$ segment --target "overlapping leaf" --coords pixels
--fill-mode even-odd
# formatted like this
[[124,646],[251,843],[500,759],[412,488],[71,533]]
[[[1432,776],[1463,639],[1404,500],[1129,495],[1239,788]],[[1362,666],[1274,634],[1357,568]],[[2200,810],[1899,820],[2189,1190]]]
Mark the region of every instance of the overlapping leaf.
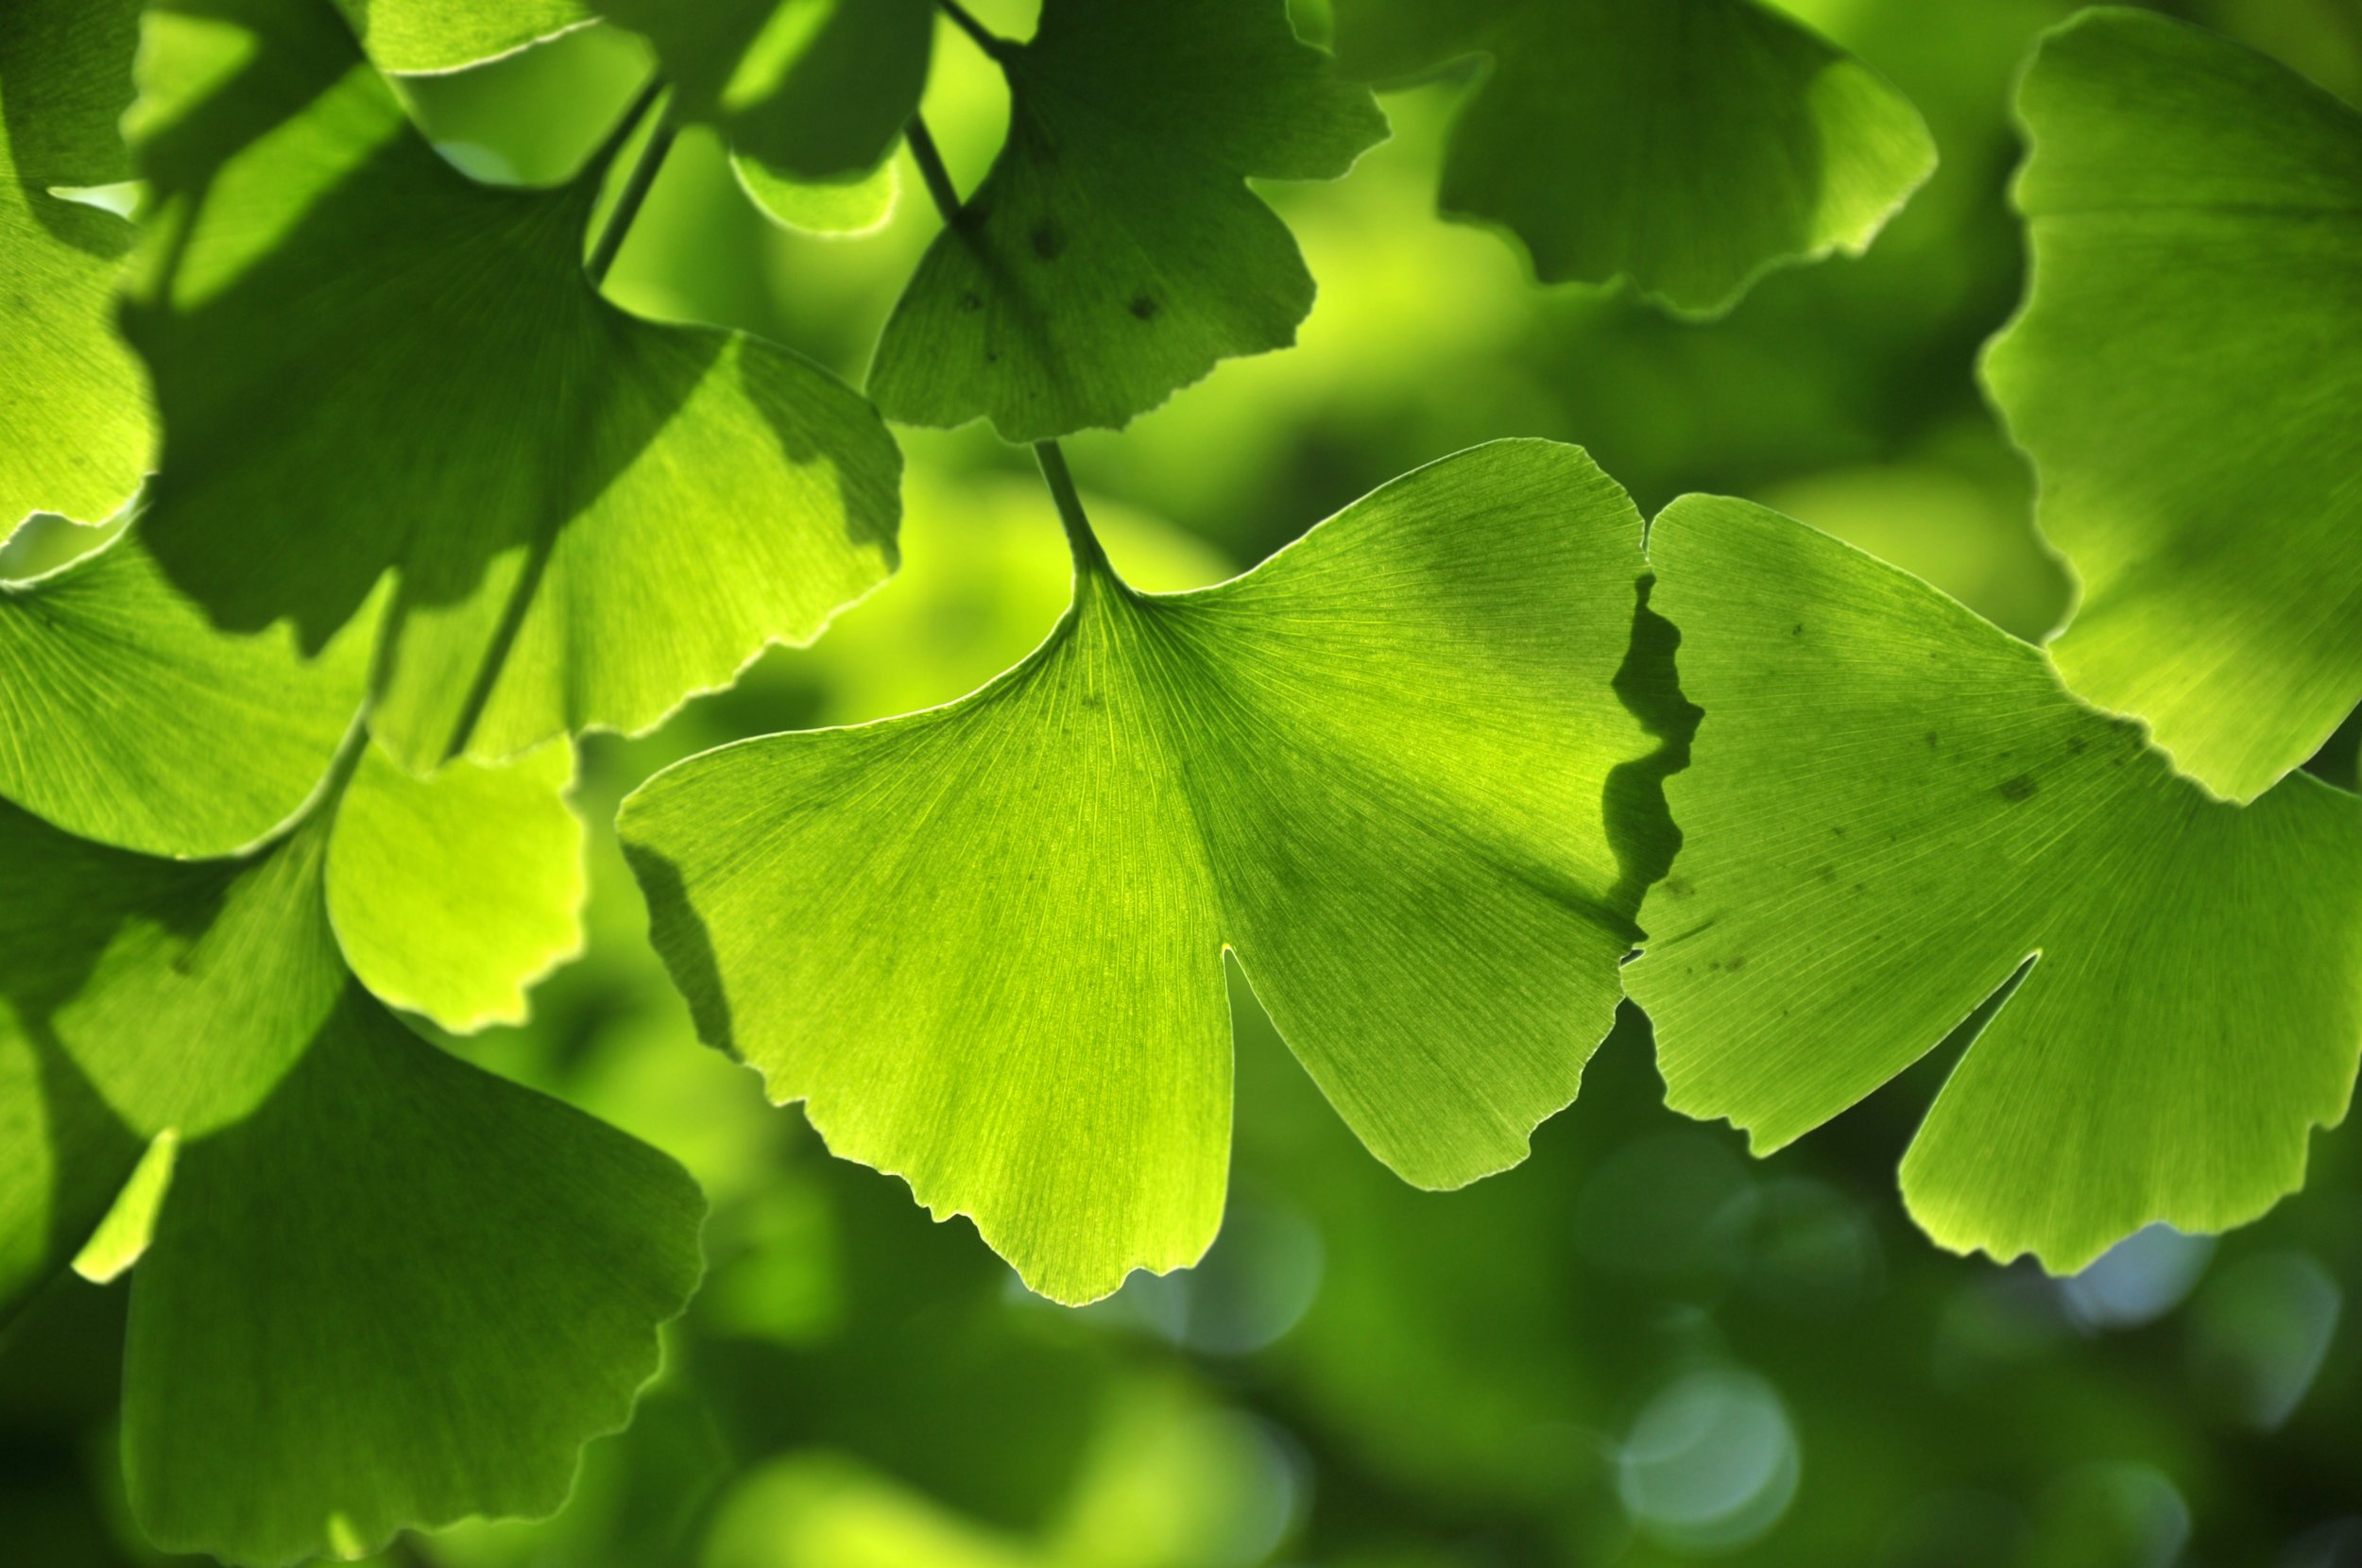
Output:
[[129,100],[139,8],[135,0],[12,0],[0,33],[0,303],[7,328],[0,339],[0,537],[33,511],[49,511],[92,523],[112,515],[132,496],[145,470],[152,440],[145,384],[135,359],[113,332],[113,291],[134,231],[119,215],[58,196],[57,190],[108,185],[128,179],[128,161],[114,122]]
[[[622,1423],[657,1358],[655,1327],[679,1311],[698,1273],[695,1186],[664,1158],[570,1110],[457,1063],[413,1035],[350,977],[331,916],[349,822],[330,798],[289,835],[242,860],[170,863],[76,840],[13,806],[0,805],[0,1304],[11,1306],[83,1245],[153,1139],[180,1145],[152,1240],[135,1273],[126,1394],[126,1461],[135,1512],[159,1545],[264,1564],[371,1547],[403,1525],[443,1524],[471,1513],[547,1513],[563,1499],[581,1443]],[[384,817],[369,790],[432,791],[381,760],[355,778],[345,812]],[[136,1238],[101,1262],[111,1272],[137,1252]],[[499,948],[505,932],[488,924],[474,932]]]
[[2040,524],[2082,579],[2082,605],[2051,651],[2071,688],[2100,706],[2141,718],[2179,766],[2223,796],[2251,800],[2314,752],[2362,695],[2362,113],[2242,46],[2148,12],[2088,11],[2045,40],[2024,81],[2019,107],[2033,150],[2015,190],[2031,237],[2033,279],[2025,310],[1987,356],[1987,382],[2041,476]]
[[[0,586],[0,794],[78,837],[145,854],[194,859],[224,857],[263,841],[313,799],[361,703],[368,618],[316,661],[303,659],[283,629],[246,637],[219,633],[155,571],[136,530],[43,579]],[[572,748],[556,743],[504,769],[454,761],[429,779],[410,776],[372,746],[337,799],[324,888],[347,961],[380,997],[461,1031],[523,1017],[523,987],[579,947],[584,877],[582,827],[562,797],[572,779]]]
[[393,73],[427,73],[450,71],[505,55],[593,20],[582,0],[334,0],[379,69]]
[[889,160],[917,105],[926,79],[935,11],[933,0],[742,0],[734,4],[688,7],[662,0],[593,0],[604,16],[650,39],[674,94],[674,111],[678,118],[713,125],[727,138],[743,184],[761,205],[792,225],[832,230],[869,228],[886,216],[897,188]]
[[396,574],[375,732],[414,771],[458,753],[497,760],[571,729],[647,727],[690,692],[722,684],[768,641],[805,639],[892,567],[899,457],[872,410],[812,364],[752,338],[647,324],[608,306],[582,273],[581,247],[597,179],[549,194],[474,187],[427,149],[333,16],[306,0],[231,0],[150,12],[137,146],[159,199],[129,330],[155,372],[166,452],[145,532],[157,560],[223,625],[246,631],[293,618],[308,649],[351,619],[388,571]]
[[1612,688],[1634,622],[1639,520],[1625,494],[1574,448],[1508,441],[1449,458],[1380,488],[1245,576],[1175,596],[1135,593],[1085,549],[1071,608],[1034,656],[969,698],[907,719],[745,741],[676,765],[627,800],[619,826],[652,906],[655,938],[708,1039],[762,1069],[775,1099],[800,1100],[835,1152],[906,1176],[922,1203],[966,1214],[1035,1288],[1069,1302],[1105,1294],[1132,1269],[1186,1266],[1211,1241],[1223,1207],[1232,1082],[1222,952],[1230,947],[1309,1071],[1372,1151],[1414,1184],[1453,1187],[1518,1162],[1532,1125],[1567,1103],[1616,1008],[1644,848],[1611,810],[1611,782],[1652,752],[1648,734]]
[[2244,1222],[2302,1183],[2309,1129],[2341,1118],[2362,1050],[2362,801],[2302,775],[2244,809],[2215,801],[2144,745],[2134,726],[2093,712],[2062,690],[2044,657],[1925,585],[1801,525],[1743,503],[1692,497],[1672,505],[1651,529],[1656,607],[1681,628],[1681,686],[1704,710],[1689,767],[1666,788],[1685,842],[1673,874],[1647,895],[1648,948],[1626,980],[1653,1021],[1670,1103],[1746,1128],[1759,1150],[1776,1148],[1835,1116],[1916,1061],[2028,966],[1950,1076],[1902,1166],[1904,1194],[1919,1222],[1943,1244],[2073,1270],[2151,1220],[2199,1232]]
[[1220,359],[1286,348],[1313,302],[1314,284],[1284,223],[1244,185],[1245,179],[1333,179],[1387,129],[1368,93],[1338,82],[1326,57],[1293,38],[1282,0],[1143,0],[1117,8],[1082,0],[1047,0],[1036,38],[996,49],[1012,92],[1009,137],[989,176],[927,253],[883,332],[869,389],[889,418],[920,425],[957,425],[985,416],[1005,439],[1029,442],[1092,427],[1119,427],[1209,372]]
[[1843,251],[1859,254],[1936,165],[1936,147],[1914,108],[1868,67],[1789,18],[1751,0],[1339,0],[1337,31],[1341,64],[1363,79],[1401,78],[1476,53],[1491,62],[1455,128],[1439,198],[1446,213],[1504,225],[1524,242],[1543,282],[1630,281],[1643,293],[1685,314],[1715,314],[1728,308],[1767,268]]
[[81,838],[158,856],[216,858],[253,844],[290,818],[317,788],[362,698],[368,620],[313,661],[303,659],[285,629],[243,638],[219,633],[161,575],[135,531],[42,579],[0,585],[0,793]]

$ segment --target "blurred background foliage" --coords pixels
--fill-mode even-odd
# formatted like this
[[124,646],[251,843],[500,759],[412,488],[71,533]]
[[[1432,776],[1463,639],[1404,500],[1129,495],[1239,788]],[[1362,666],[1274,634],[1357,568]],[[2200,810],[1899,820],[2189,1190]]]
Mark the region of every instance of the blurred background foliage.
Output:
[[[2221,1241],[2144,1232],[2073,1280],[1940,1254],[1907,1224],[1893,1192],[1893,1165],[1947,1063],[1943,1051],[1817,1136],[1758,1163],[1732,1133],[1665,1111],[1644,1020],[1627,1012],[1575,1107],[1539,1130],[1530,1164],[1454,1196],[1412,1191],[1357,1147],[1238,983],[1238,1133],[1228,1221],[1205,1264],[1073,1312],[1029,1298],[962,1220],[933,1224],[896,1181],[829,1159],[796,1112],[767,1108],[754,1077],[700,1046],[645,943],[640,900],[606,825],[628,787],[673,758],[745,734],[885,716],[956,697],[1025,653],[1064,605],[1065,545],[1026,457],[976,428],[909,432],[903,571],[808,651],[779,650],[646,739],[591,738],[575,803],[595,828],[590,955],[539,988],[534,1023],[450,1048],[577,1103],[678,1156],[710,1194],[710,1274],[630,1431],[593,1445],[573,1504],[550,1522],[469,1525],[386,1554],[410,1568],[1436,1568],[1688,1561],[1917,1568],[2362,1564],[2362,1211],[2351,1133],[2319,1139],[2308,1191]],[[2037,638],[2064,612],[2070,585],[2029,527],[2030,481],[1979,397],[1975,358],[2018,298],[2022,246],[2004,196],[2019,149],[2007,107],[2017,65],[2063,0],[1792,0],[1789,7],[1892,77],[1929,119],[1944,163],[1866,258],[1773,273],[1723,322],[1679,325],[1612,293],[1537,289],[1501,237],[1432,217],[1435,173],[1462,78],[1388,94],[1395,136],[1336,185],[1271,187],[1322,287],[1297,349],[1228,365],[1127,430],[1067,443],[1120,570],[1151,588],[1217,581],[1398,471],[1485,438],[1538,435],[1583,443],[1651,509],[1693,488],[1753,496],[1923,574],[2016,633]],[[825,239],[772,228],[745,201],[709,133],[683,134],[611,278],[616,298],[651,316],[738,326],[795,347],[859,384],[877,332],[937,221],[905,163],[903,202],[876,232]],[[42,1567],[152,1562],[123,1509],[111,1430],[125,1290],[64,1279],[0,1350],[0,1559]],[[479,179],[543,183],[574,168],[649,68],[631,40],[597,28],[406,93],[429,134]],[[2234,34],[2362,100],[2362,10],[2350,0],[2189,0],[2164,8]],[[947,31],[925,108],[964,189],[982,178],[1006,120],[998,75]],[[89,542],[89,531],[30,527],[0,554],[0,575],[25,576]],[[975,7],[1007,34],[1030,28],[1025,0]]]

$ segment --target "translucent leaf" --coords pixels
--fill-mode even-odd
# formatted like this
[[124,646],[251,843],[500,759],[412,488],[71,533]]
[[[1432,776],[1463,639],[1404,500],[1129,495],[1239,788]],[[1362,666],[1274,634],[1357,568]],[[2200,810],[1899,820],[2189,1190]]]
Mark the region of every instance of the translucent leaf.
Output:
[[1285,225],[1244,183],[1245,178],[1334,179],[1387,130],[1369,94],[1338,81],[1326,57],[1294,40],[1282,0],[1139,0],[1118,8],[1084,0],[1048,0],[1033,41],[996,48],[1013,94],[1009,137],[986,179],[928,252],[882,333],[869,389],[889,418],[947,427],[986,416],[1005,439],[1029,442],[1092,427],[1117,428],[1208,373],[1220,359],[1288,347],[1311,306],[1315,286]]
[[311,648],[351,618],[389,569],[397,574],[375,733],[414,772],[461,753],[494,761],[572,729],[646,729],[691,692],[722,685],[770,640],[805,640],[892,568],[899,456],[872,409],[813,365],[748,337],[643,323],[606,303],[581,270],[581,243],[599,186],[594,173],[557,192],[494,191],[473,185],[428,149],[334,17],[300,0],[227,0],[204,9],[150,12],[137,147],[159,198],[130,331],[156,375],[167,454],[144,529],[164,571],[224,625],[247,631],[292,617]]
[[1522,1160],[1531,1128],[1574,1098],[1584,1061],[1611,1025],[1646,846],[1619,832],[1620,774],[1652,754],[1649,734],[1614,688],[1634,622],[1640,520],[1624,493],[1575,448],[1510,441],[1448,458],[1378,489],[1243,577],[1193,593],[1140,595],[1100,562],[1079,571],[1073,605],[1035,655],[967,699],[901,720],[750,741],[676,764],[626,801],[619,827],[653,910],[654,935],[707,1040],[761,1068],[775,1099],[798,1100],[837,1154],[899,1173],[936,1213],[963,1212],[1036,1290],[1068,1302],[1105,1295],[1133,1269],[1189,1265],[1215,1234],[1228,1163],[1230,1041],[1222,952],[1230,947],[1301,1061],[1373,1152],[1420,1186],[1455,1187]]
[[139,9],[136,0],[10,0],[0,40],[0,283],[4,283],[7,331],[0,338],[0,538],[34,511],[55,512],[84,522],[103,521],[132,497],[147,467],[152,442],[145,381],[113,327],[113,291],[134,231],[120,216],[55,193],[123,181],[130,173],[115,122],[129,100]]
[[458,1032],[526,1020],[528,985],[581,950],[587,881],[584,828],[563,798],[574,777],[573,747],[560,741],[498,769],[458,759],[425,779],[412,775],[373,746],[362,758],[336,811],[326,869],[327,908],[348,964],[376,996]]
[[657,1325],[681,1311],[699,1275],[700,1195],[684,1171],[652,1150],[561,1104],[482,1072],[425,1045],[352,986],[272,1098],[250,1119],[185,1150],[151,1248],[137,1269],[126,1357],[124,1462],[132,1507],[149,1539],[166,1551],[204,1550],[241,1563],[289,1563],[343,1543],[342,1556],[372,1551],[403,1525],[439,1526],[471,1514],[545,1516],[564,1502],[585,1440],[626,1424],[638,1389],[658,1369]]
[[2072,1271],[2152,1220],[2200,1233],[2247,1221],[2302,1183],[2309,1130],[2343,1116],[2362,1046],[2362,801],[2303,775],[2243,809],[2217,802],[2172,771],[2130,724],[2094,712],[2062,690],[2045,657],[1923,584],[1803,526],[1744,503],[1691,497],[1652,523],[1653,605],[1679,627],[1681,686],[1704,709],[1689,764],[1665,790],[1684,844],[1671,875],[1650,892],[1641,918],[1651,937],[1626,982],[1653,1021],[1669,1103],[1692,1116],[1729,1118],[1769,1151],[1834,1116],[1913,1064],[1979,1009],[1986,1014],[1902,1163],[1903,1192],[1915,1218],[1942,1244]]
[[322,835],[310,830],[249,860],[175,864],[78,842],[9,804],[0,803],[0,1121],[9,1133],[0,1143],[0,1304],[13,1304],[80,1249],[156,1134],[171,1128],[195,1138],[250,1113],[301,1053],[347,982],[317,891]]
[[1716,315],[1729,308],[1767,269],[1844,251],[1859,255],[1936,165],[1936,146],[1915,109],[1874,72],[1789,18],[1753,0],[1337,0],[1340,63],[1363,79],[1401,78],[1473,54],[1490,62],[1453,130],[1439,199],[1446,214],[1505,226],[1525,244],[1542,282],[1630,281],[1641,293],[1683,314]]
[[582,0],[334,0],[379,69],[396,73],[448,72],[508,54],[593,20]]
[[679,119],[713,125],[729,141],[741,177],[761,207],[790,225],[831,231],[857,231],[881,223],[894,199],[895,182],[885,169],[925,87],[935,15],[933,0],[762,0],[752,4],[684,6],[670,0],[592,0],[604,16],[650,39],[675,94],[673,113]]
[[758,207],[784,226],[813,232],[850,236],[875,230],[889,218],[899,193],[899,179],[893,162],[883,162],[859,179],[836,182],[811,181],[789,177],[742,154],[733,156],[730,164],[740,185]]
[[0,584],[0,793],[77,836],[153,855],[216,857],[254,844],[294,815],[317,787],[359,706],[366,676],[368,617],[313,661],[304,659],[285,628],[247,636],[223,635],[159,572],[136,531],[38,580]]
[[2178,766],[2226,798],[2251,800],[2316,751],[2362,696],[2362,115],[2268,60],[2198,29],[2144,11],[2091,10],[2046,38],[2023,81],[2019,107],[2033,149],[2015,189],[2032,241],[2032,281],[2024,312],[1988,352],[1986,381],[2040,474],[2039,523],[2082,579],[2081,606],[2050,651],[2071,688],[2090,701],[2143,720]]
[[[155,1139],[180,1145],[160,1211],[141,1190],[125,1194],[123,1234],[101,1234],[88,1257],[109,1267],[136,1257],[126,1392],[126,1457],[134,1512],[158,1544],[257,1564],[371,1549],[402,1525],[556,1508],[585,1440],[622,1424],[657,1358],[656,1326],[678,1312],[697,1276],[698,1194],[673,1163],[569,1109],[459,1064],[411,1034],[348,977],[322,895],[333,822],[324,814],[245,860],[177,864],[88,844],[0,804],[0,1310],[12,1306],[84,1245]],[[154,1224],[143,1256],[137,1223]]]

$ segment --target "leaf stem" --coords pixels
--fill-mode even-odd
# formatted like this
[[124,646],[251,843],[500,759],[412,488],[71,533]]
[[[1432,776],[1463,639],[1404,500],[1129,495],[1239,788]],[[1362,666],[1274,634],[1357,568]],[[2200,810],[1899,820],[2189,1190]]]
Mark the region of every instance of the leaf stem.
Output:
[[[655,122],[597,235],[585,265],[593,286],[603,285],[667,157],[676,136],[667,107],[657,111]],[[629,135],[650,112],[664,85],[660,77],[651,80],[621,120],[614,143],[603,153],[603,160],[611,160],[629,140]]]
[[927,189],[947,227],[959,229],[964,221],[964,208],[939,150],[921,115],[914,114],[905,128],[905,138]]
[[1070,547],[1078,580],[1098,576],[1120,584],[1103,547],[1089,522],[1063,452],[1055,440],[1045,440],[1033,444],[1037,463],[1055,503]]
[[1008,46],[1008,42],[987,28],[957,0],[936,0],[938,9],[963,31],[987,55],[998,59]]

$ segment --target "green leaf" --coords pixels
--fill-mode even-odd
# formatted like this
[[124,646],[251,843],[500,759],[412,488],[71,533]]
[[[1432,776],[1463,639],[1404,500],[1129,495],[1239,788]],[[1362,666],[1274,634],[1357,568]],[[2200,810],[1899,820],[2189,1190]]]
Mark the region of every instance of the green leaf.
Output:
[[1657,609],[1679,626],[1682,688],[1704,710],[1689,768],[1666,786],[1685,843],[1672,875],[1650,892],[1641,918],[1651,937],[1626,981],[1653,1022],[1669,1104],[1697,1117],[1728,1117],[1767,1152],[1825,1121],[1903,1071],[2028,967],[1955,1066],[1902,1166],[1903,1193],[1916,1219],[1943,1245],[2073,1270],[2148,1222],[2209,1232],[2249,1220],[2302,1184],[2309,1130],[2344,1115],[2362,1046],[2362,802],[2303,775],[2242,810],[2212,799],[2145,745],[2134,726],[2093,712],[2062,690],[2045,657],[1923,584],[1787,519],[1740,502],[1690,497],[1667,509],[1650,534]]
[[426,779],[413,775],[374,746],[363,756],[336,812],[326,865],[326,904],[347,963],[376,996],[458,1032],[526,1021],[528,985],[581,950],[587,881],[584,828],[563,798],[575,777],[572,746],[556,741],[499,769],[455,760]]
[[420,772],[457,753],[498,760],[572,729],[646,729],[692,692],[723,685],[767,642],[805,640],[892,569],[899,457],[872,409],[813,365],[756,339],[639,321],[602,300],[580,266],[596,177],[554,193],[477,188],[430,151],[332,16],[300,0],[225,0],[206,12],[151,11],[137,148],[159,196],[130,331],[155,372],[167,452],[145,529],[157,560],[221,623],[243,631],[292,617],[311,648],[350,619],[389,569],[399,575],[374,731],[402,763]]
[[508,54],[594,20],[582,0],[334,0],[372,61],[384,72],[430,73],[452,71]]
[[288,1563],[333,1549],[352,1557],[382,1546],[399,1527],[445,1525],[470,1514],[544,1516],[564,1503],[584,1441],[623,1426],[659,1357],[655,1326],[680,1313],[699,1276],[700,1195],[686,1174],[662,1155],[568,1107],[484,1073],[423,1044],[353,986],[261,1112],[221,1134],[185,1148],[150,1251],[137,1268],[126,1358],[125,1461],[131,1504],[150,1540],[166,1551],[206,1550],[242,1563]]
[[918,103],[927,77],[935,9],[932,0],[774,0],[694,7],[665,0],[593,0],[604,16],[650,39],[674,94],[675,117],[714,126],[729,142],[741,178],[761,207],[794,226],[834,231],[872,228],[886,216],[896,186],[885,167]]
[[347,981],[317,890],[323,835],[308,829],[250,859],[176,864],[87,844],[0,801],[0,1305],[12,1304],[78,1251],[136,1166],[150,1139],[169,1128],[192,1139],[243,1117],[265,1098],[320,1027]]
[[899,179],[895,163],[886,161],[857,180],[831,182],[810,181],[780,174],[742,154],[731,157],[731,167],[740,186],[759,208],[783,226],[813,232],[847,236],[862,234],[884,225],[899,196]]
[[1542,282],[1630,281],[1643,295],[1684,315],[1713,315],[1729,309],[1765,271],[1842,251],[1858,255],[1937,166],[1936,146],[1916,110],[1874,71],[1789,17],[1748,0],[1338,0],[1338,49],[1342,67],[1363,79],[1402,78],[1475,53],[1490,61],[1453,129],[1439,200],[1446,214],[1506,227],[1525,244]]
[[10,0],[6,27],[0,29],[0,279],[6,279],[7,332],[0,339],[0,537],[35,510],[94,523],[111,516],[131,498],[146,470],[152,444],[145,385],[136,361],[113,331],[114,289],[134,231],[120,216],[54,193],[117,183],[130,177],[115,121],[129,100],[139,11],[137,0]]
[[1990,389],[2040,474],[2039,523],[2082,579],[2081,608],[2050,651],[2071,688],[2099,706],[2142,719],[2182,769],[2227,798],[2250,800],[2313,754],[2362,696],[2362,491],[2353,481],[2362,461],[2362,115],[2277,64],[2203,31],[2142,11],[2088,11],[2045,39],[2023,82],[2019,109],[2033,149],[2014,193],[2030,230],[2033,275],[2024,313],[1993,345],[1984,366]]
[[1568,1102],[1616,1008],[1637,889],[1607,810],[1611,779],[1649,752],[1645,730],[1612,689],[1634,619],[1640,520],[1625,494],[1575,448],[1509,441],[1451,457],[1382,487],[1249,573],[1209,590],[1137,594],[1101,563],[1079,571],[1074,605],[1036,653],[969,698],[907,719],[745,741],[675,765],[626,800],[618,826],[652,908],[653,935],[708,1041],[761,1068],[775,1100],[798,1100],[836,1154],[903,1175],[932,1210],[966,1213],[1035,1289],[1070,1303],[1106,1294],[1132,1269],[1186,1266],[1208,1245],[1222,1215],[1232,1077],[1222,950],[1231,947],[1301,1061],[1373,1152],[1420,1186],[1454,1187],[1519,1162],[1532,1126]]
[[454,1061],[404,1029],[347,975],[322,894],[336,830],[324,813],[245,860],[179,864],[91,845],[0,804],[0,1311],[12,1306],[82,1247],[155,1142],[179,1145],[160,1213],[133,1191],[89,1251],[94,1266],[113,1269],[140,1254],[139,1223],[155,1229],[135,1270],[126,1391],[127,1461],[135,1513],[159,1545],[264,1564],[371,1548],[400,1526],[556,1508],[583,1442],[622,1423],[657,1358],[656,1326],[678,1313],[698,1273],[695,1186],[672,1162],[574,1112]]
[[1211,370],[1220,359],[1288,347],[1311,306],[1315,286],[1284,223],[1244,184],[1244,179],[1333,179],[1387,133],[1385,120],[1366,92],[1339,82],[1326,58],[1292,37],[1282,0],[1140,0],[1118,8],[1085,0],[1048,0],[1035,39],[996,47],[1012,94],[1009,137],[986,179],[928,252],[884,330],[869,389],[891,419],[947,427],[987,416],[1004,439],[1030,442],[1087,428],[1118,428]]
[[137,531],[43,577],[0,585],[0,793],[79,837],[159,856],[218,857],[256,844],[295,814],[316,789],[361,702],[369,618],[314,660],[304,660],[284,628],[248,637],[221,634],[161,575]]

